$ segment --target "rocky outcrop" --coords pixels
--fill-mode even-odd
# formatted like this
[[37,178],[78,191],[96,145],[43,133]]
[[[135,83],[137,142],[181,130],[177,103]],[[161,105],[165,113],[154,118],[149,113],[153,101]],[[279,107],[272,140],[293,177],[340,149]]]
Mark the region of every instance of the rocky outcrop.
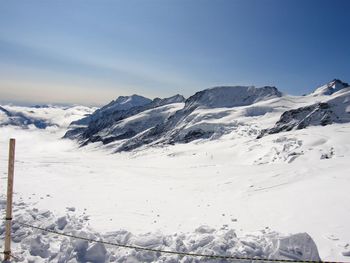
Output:
[[350,90],[344,90],[344,92],[339,94],[335,97],[328,100],[324,102],[321,102],[308,106],[290,110],[283,113],[280,118],[272,128],[262,130],[257,138],[260,138],[268,134],[273,134],[285,131],[298,130],[303,129],[309,126],[325,126],[334,123],[341,123],[350,122]]

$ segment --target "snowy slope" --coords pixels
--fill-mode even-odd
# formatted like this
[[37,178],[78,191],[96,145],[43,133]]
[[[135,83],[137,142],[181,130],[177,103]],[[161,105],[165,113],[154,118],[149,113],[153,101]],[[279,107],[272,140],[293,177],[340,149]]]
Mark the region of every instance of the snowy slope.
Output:
[[134,107],[140,107],[145,105],[151,102],[151,100],[142,96],[136,95],[132,95],[130,96],[121,96],[117,98],[118,99],[112,101],[108,104],[99,109],[96,109],[96,111],[82,119],[72,122],[73,127],[74,126],[86,126],[90,123],[98,120],[102,118],[107,119],[111,117],[115,112],[126,111]]
[[142,132],[154,127],[159,124],[164,122],[175,112],[183,108],[184,104],[182,103],[173,103],[143,111],[139,113],[126,118],[119,121],[110,127],[104,129],[97,133],[93,140],[99,140],[106,144],[114,141],[126,139],[133,137],[137,134],[142,133]]
[[133,107],[142,106],[151,102],[151,100],[142,96],[141,96],[134,94],[135,95],[127,96],[121,96],[116,99],[117,100],[112,101],[108,104],[100,109],[100,112],[106,112],[123,110],[127,110]]
[[[179,143],[187,143],[197,140],[216,140],[222,136],[236,131],[245,136],[255,135],[260,137],[267,133],[276,133],[288,130],[305,128],[311,125],[325,125],[333,123],[343,123],[349,122],[349,88],[344,88],[335,87],[339,90],[329,95],[315,96],[313,95],[296,97],[281,94],[275,87],[252,88],[254,87],[219,87],[202,91],[197,93],[186,100],[184,108],[175,113],[165,122],[116,146],[116,151],[128,151],[146,146],[163,145]],[[276,127],[266,127],[265,123],[273,120]],[[331,87],[336,81],[323,86]]]
[[[315,243],[309,235],[305,233],[287,236],[282,236],[268,229],[238,238],[234,229],[222,228],[217,230],[207,226],[200,226],[192,232],[167,235],[159,232],[155,233],[134,234],[126,230],[120,230],[102,234],[95,231],[88,225],[88,219],[85,215],[77,216],[73,214],[73,208],[69,208],[67,215],[58,218],[51,212],[47,210],[38,210],[23,202],[15,205],[15,219],[13,223],[15,245],[20,244],[20,249],[15,255],[17,260],[29,262],[91,262],[96,263],[115,262],[231,262],[225,260],[160,253],[107,246],[100,243],[90,243],[86,241],[48,235],[39,230],[35,230],[19,224],[23,222],[52,230],[95,240],[101,240],[113,243],[162,250],[209,255],[213,255],[233,257],[254,257],[276,259],[291,259],[320,261],[320,258]],[[0,199],[0,211],[4,212],[6,200]],[[0,234],[3,240],[4,234],[4,228],[0,227]],[[23,214],[20,210],[26,210],[28,214]]]
[[350,87],[339,90],[330,96],[315,104],[294,109],[284,112],[276,123],[274,127],[267,129],[262,130],[258,137],[260,138],[266,134],[270,134],[277,133],[284,131],[289,131],[295,129],[303,129],[309,126],[314,126],[319,125],[323,126],[332,124],[333,123],[346,123],[350,122]]
[[334,80],[326,84],[319,87],[313,92],[309,95],[316,96],[331,95],[336,92],[350,86],[349,84],[338,79],[334,79]]
[[223,86],[221,87],[216,87],[197,92],[186,101],[186,108],[191,109],[200,107],[203,108],[228,108],[253,104],[253,103],[271,98],[283,96],[280,92],[274,87],[267,86],[259,88],[255,88],[254,86]]
[[[268,228],[285,234],[307,232],[315,241],[322,259],[348,261],[341,253],[348,251],[346,244],[350,241],[349,228],[350,213],[345,204],[350,203],[348,172],[348,164],[350,160],[349,124],[335,124],[322,127],[316,126],[303,130],[292,131],[270,135],[258,140],[252,136],[242,135],[237,131],[212,141],[173,145],[166,148],[149,148],[142,151],[109,155],[111,150],[103,150],[96,143],[79,149],[71,140],[60,140],[61,132],[53,133],[46,130],[21,130],[10,127],[1,128],[0,150],[1,172],[6,173],[7,138],[12,137],[17,138],[15,192],[15,202],[33,203],[31,207],[39,209],[51,209],[58,217],[66,215],[67,207],[75,207],[75,212],[71,212],[72,216],[87,216],[89,225],[100,233],[124,229],[136,235],[149,232],[155,233],[159,230],[165,235],[177,232],[190,232],[202,225],[208,225],[216,229],[224,227],[234,230],[239,237],[245,236],[247,232],[264,230]],[[18,208],[18,213],[26,215],[26,210]],[[1,177],[1,185],[5,184],[6,177]],[[330,158],[321,158],[326,154]]]
[[[178,106],[160,107],[180,103],[184,102],[184,97],[180,95],[176,95],[172,97],[161,99],[157,98],[152,101],[148,100],[142,105],[133,103],[126,107],[125,108],[124,104],[120,106],[120,97],[115,101],[95,111],[94,113],[87,117],[72,123],[64,137],[72,139],[78,139],[81,144],[85,145],[89,143],[101,141],[105,144],[118,140],[129,138],[154,126],[165,121],[167,117],[169,117],[173,110],[179,109]],[[144,112],[142,117],[128,118]],[[135,122],[135,118],[139,120],[144,119],[139,123]],[[126,119],[131,120],[130,124]],[[116,130],[119,126],[120,130]]]
[[[261,256],[270,255],[267,244],[271,244],[270,232],[278,231],[277,237],[290,236],[290,234],[307,232],[315,242],[323,260],[349,261],[350,249],[350,211],[346,204],[349,203],[350,124],[347,120],[349,89],[344,88],[330,95],[290,96],[270,93],[243,104],[236,101],[232,104],[217,104],[210,91],[208,97],[202,95],[188,101],[168,104],[128,113],[131,114],[100,131],[103,138],[130,128],[140,132],[128,139],[118,140],[105,144],[101,140],[79,147],[75,140],[62,140],[61,138],[68,124],[65,117],[66,111],[47,109],[48,114],[43,113],[43,109],[35,113],[38,118],[45,115],[55,120],[53,123],[67,123],[55,129],[20,129],[13,126],[0,127],[0,169],[2,174],[6,173],[8,138],[15,137],[17,140],[15,200],[17,204],[16,215],[20,218],[50,209],[55,215],[44,213],[48,218],[40,217],[39,225],[52,225],[60,217],[67,216],[68,228],[64,228],[66,232],[81,223],[83,233],[112,240],[121,240],[126,235],[136,237],[127,241],[174,249],[175,235],[186,241],[186,249],[199,252],[202,248],[211,251],[224,241],[221,236],[233,229],[237,236],[237,246],[228,246],[232,251],[253,232],[253,245],[258,250],[251,250],[245,245],[241,248],[248,256],[262,249]],[[263,129],[271,129],[284,113],[326,102],[337,116],[344,119],[325,126],[318,125],[323,115],[312,118],[312,123],[303,129],[284,130],[256,139]],[[77,251],[68,254],[69,248],[75,249],[75,244],[69,240],[64,241],[61,252],[59,249],[61,242],[47,235],[41,236],[37,231],[39,244],[52,244],[46,249],[50,255],[58,251],[61,256],[73,260],[77,258]],[[133,151],[109,154],[131,141],[138,138],[140,142],[149,137],[150,140]],[[180,143],[171,140],[185,137],[193,129],[213,132],[209,137],[200,137]],[[189,245],[212,239],[210,236],[194,230],[203,225],[216,230],[213,233],[215,239],[204,245],[193,249]],[[25,236],[19,240],[18,251],[25,250],[23,257],[36,244],[33,236]],[[151,116],[156,119],[149,126],[165,127],[160,137],[147,135],[153,128],[146,127]],[[106,247],[107,251],[101,255],[107,257],[113,255],[120,259],[127,252]],[[130,252],[133,256],[129,260],[144,261],[145,254]],[[84,245],[80,249],[84,258],[92,245]],[[39,256],[33,256],[34,262],[45,262],[46,259]],[[83,116],[82,112],[68,117],[75,120]],[[5,185],[6,176],[0,177],[1,185]],[[160,120],[167,120],[164,126],[159,124]],[[159,240],[169,240],[172,242],[164,244]],[[29,108],[21,108],[22,112],[29,111]],[[161,260],[160,258],[152,258],[151,261]]]
[[[237,125],[236,123],[224,123],[216,120],[224,118],[227,114],[228,109],[240,106],[249,105],[283,96],[275,87],[264,87],[260,88],[241,86],[216,87],[198,92],[186,100],[183,108],[173,112],[158,122],[151,121],[152,125],[147,125],[142,128],[134,129],[128,129],[127,121],[120,122],[125,119],[148,109],[147,108],[136,111],[128,111],[127,114],[118,112],[115,127],[110,128],[112,125],[110,121],[105,125],[96,125],[92,122],[86,130],[74,130],[69,132],[65,137],[76,138],[76,132],[80,133],[83,131],[82,136],[77,137],[82,141],[84,145],[91,142],[101,141],[105,144],[117,140],[121,141],[114,145],[116,151],[129,151],[150,144],[172,144],[182,142],[187,143],[194,140],[199,139],[217,138],[232,131]],[[107,117],[101,117],[100,122],[106,123]],[[206,115],[200,114],[201,110],[207,110]],[[152,111],[147,115],[152,119]],[[225,110],[220,112],[220,108]]]

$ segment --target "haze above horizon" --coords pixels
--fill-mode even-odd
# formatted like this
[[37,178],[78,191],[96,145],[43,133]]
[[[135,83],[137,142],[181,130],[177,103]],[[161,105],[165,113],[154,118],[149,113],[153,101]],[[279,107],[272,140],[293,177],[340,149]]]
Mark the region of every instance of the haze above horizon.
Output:
[[350,82],[350,72],[348,62],[350,55],[349,35],[350,21],[348,16],[350,1],[342,0],[279,1],[275,0],[223,0],[213,1],[177,0],[163,1],[159,0],[99,1],[88,0],[34,1],[0,1],[0,100],[33,103],[74,103],[94,105],[104,104],[121,95],[139,94],[150,98],[171,96],[178,93],[188,96],[200,90],[214,86],[235,85],[275,86],[283,92],[296,95],[310,92],[315,88],[335,78]]

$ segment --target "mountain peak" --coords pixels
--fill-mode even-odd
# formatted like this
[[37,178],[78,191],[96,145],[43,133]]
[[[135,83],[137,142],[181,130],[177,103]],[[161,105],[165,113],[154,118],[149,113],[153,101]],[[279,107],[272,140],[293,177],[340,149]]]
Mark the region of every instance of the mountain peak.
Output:
[[130,96],[120,96],[115,100],[111,101],[111,102],[100,109],[100,111],[111,110],[127,110],[134,107],[138,106],[142,106],[147,104],[151,102],[152,100],[142,96],[135,94],[134,94]]
[[278,91],[278,89],[274,87],[266,86],[258,88],[251,86],[218,86],[200,91],[195,94],[186,100],[186,105],[191,107],[194,106],[198,106],[207,108],[224,107],[231,107],[248,105],[268,98],[277,97],[281,97],[282,93]]
[[342,89],[349,87],[349,84],[340,80],[341,79],[333,79],[333,80],[319,87],[313,92],[310,94],[314,96],[327,95],[331,95],[336,92]]

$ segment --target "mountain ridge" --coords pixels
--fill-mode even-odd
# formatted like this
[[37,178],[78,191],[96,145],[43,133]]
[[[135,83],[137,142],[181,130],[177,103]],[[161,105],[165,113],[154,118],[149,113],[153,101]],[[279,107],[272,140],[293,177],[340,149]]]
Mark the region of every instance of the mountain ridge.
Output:
[[349,87],[349,84],[340,80],[341,79],[333,79],[333,80],[315,89],[310,95],[314,96],[331,95],[345,88]]
[[[251,86],[218,86],[199,91],[186,99],[181,95],[177,94],[171,97],[150,99],[139,95],[121,96],[93,112],[89,110],[79,119],[75,118],[70,123],[63,137],[69,139],[76,140],[80,146],[85,146],[91,143],[100,143],[114,149],[115,152],[128,151],[143,147],[171,145],[179,143],[202,142],[209,140],[215,140],[234,132],[241,135],[259,139],[270,134],[279,133],[302,129],[312,126],[324,126],[333,124],[350,122],[350,88],[347,83],[337,79],[335,79],[317,88],[307,96],[291,96],[280,92],[276,87],[268,86],[257,87]],[[33,108],[22,112],[15,107],[0,108],[1,118],[0,125],[11,125],[23,127],[33,127],[45,129],[50,124],[45,116],[46,108]],[[33,111],[42,111],[41,115],[36,115]]]
[[[152,102],[141,107],[133,107],[128,110],[124,110],[114,111],[112,119],[105,116],[101,119],[99,114],[97,120],[93,115],[87,118],[94,119],[82,127],[74,127],[74,124],[79,124],[79,122],[73,123],[71,128],[64,137],[69,138],[78,139],[83,146],[93,142],[101,141],[104,145],[116,141],[123,141],[117,150],[120,151],[129,150],[160,140],[164,143],[169,144],[180,142],[189,142],[199,138],[208,138],[213,135],[216,131],[210,129],[209,125],[205,131],[201,128],[191,129],[187,131],[185,127],[180,127],[185,123],[191,122],[191,113],[197,109],[233,108],[234,107],[250,105],[260,101],[281,97],[283,94],[274,87],[266,86],[259,88],[252,86],[220,86],[203,90],[196,93],[185,100],[180,94],[169,98],[161,99],[156,98]],[[152,125],[146,125],[142,128],[126,124],[124,128],[117,125],[124,120],[145,111],[176,102],[174,103],[184,103],[183,107],[176,110],[170,114],[164,114],[155,121],[151,113],[147,118],[152,119]],[[123,132],[117,131],[113,125],[118,127]],[[125,127],[133,126],[133,128],[127,129]],[[129,139],[127,142],[122,140]]]

